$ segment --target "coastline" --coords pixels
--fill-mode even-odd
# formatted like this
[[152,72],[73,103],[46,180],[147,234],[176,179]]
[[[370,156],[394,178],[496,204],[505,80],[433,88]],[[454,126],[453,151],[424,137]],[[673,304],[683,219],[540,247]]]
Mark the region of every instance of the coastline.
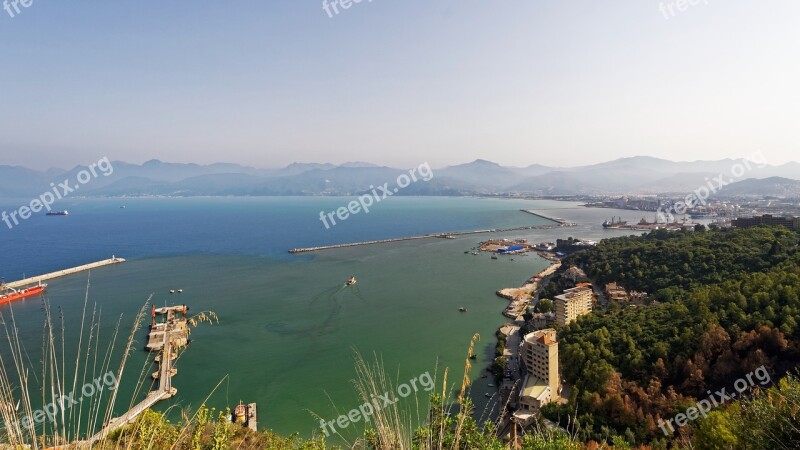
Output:
[[501,314],[512,319],[516,319],[526,311],[529,306],[531,301],[535,299],[540,287],[540,283],[547,277],[548,277],[561,267],[561,262],[558,258],[550,259],[551,263],[548,267],[529,278],[523,285],[517,288],[504,288],[497,291],[496,295],[511,301]]

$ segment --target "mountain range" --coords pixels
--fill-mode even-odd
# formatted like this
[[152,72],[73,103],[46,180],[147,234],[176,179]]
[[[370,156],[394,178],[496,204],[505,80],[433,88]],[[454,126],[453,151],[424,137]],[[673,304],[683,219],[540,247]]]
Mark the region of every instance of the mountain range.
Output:
[[[739,196],[754,195],[788,197],[800,197],[800,163],[792,162],[778,166],[749,164],[749,169],[739,160],[677,162],[646,156],[636,156],[597,164],[568,168],[550,167],[536,164],[525,167],[507,167],[483,159],[433,170],[433,179],[413,183],[399,191],[397,195],[479,195],[508,194],[542,196],[647,194],[686,194],[710,183],[718,187],[720,176],[726,185],[717,192],[718,196]],[[387,167],[365,162],[353,162],[337,165],[326,163],[294,163],[280,169],[259,169],[236,164],[222,163],[207,165],[172,163],[152,160],[139,165],[119,161],[113,162],[113,172],[109,177],[101,174],[81,187],[81,196],[258,196],[281,195],[352,195],[370,192],[371,186],[396,185],[397,176],[408,173],[407,169]],[[77,175],[87,167],[78,166],[68,170],[53,169],[37,171],[22,167],[0,165],[0,198],[14,198],[36,196],[50,189],[50,182],[59,183],[69,179],[73,185]]]

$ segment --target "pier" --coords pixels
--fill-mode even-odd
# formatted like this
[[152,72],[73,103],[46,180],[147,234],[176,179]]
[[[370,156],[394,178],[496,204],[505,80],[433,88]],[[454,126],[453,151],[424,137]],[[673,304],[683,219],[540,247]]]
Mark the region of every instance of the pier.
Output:
[[296,248],[289,250],[289,253],[302,253],[341,248],[389,243],[434,238],[453,239],[459,236],[492,233],[510,232],[514,231],[552,229],[561,226],[575,226],[575,224],[559,223],[559,225],[526,226],[500,229],[492,229],[468,231],[439,233],[421,235],[415,236],[366,241],[305,248]]
[[[107,438],[110,433],[128,424],[133,423],[139,415],[160,401],[172,397],[177,394],[177,389],[172,386],[172,377],[176,375],[177,371],[174,366],[178,351],[188,344],[189,331],[186,316],[189,308],[184,305],[171,307],[153,308],[151,313],[152,319],[146,349],[159,352],[155,359],[156,363],[159,364],[159,370],[153,374],[153,378],[158,381],[158,388],[148,393],[144,400],[133,407],[122,416],[112,419],[103,429],[88,440],[90,445]],[[165,322],[159,322],[155,319],[160,315],[166,316]]]
[[521,209],[520,211],[542,218],[548,220],[558,223],[561,226],[575,226],[578,224],[571,222],[569,222],[563,219],[550,217],[539,213],[532,210],[525,209]]
[[112,256],[112,258],[96,262],[58,271],[13,282],[5,283],[5,285],[14,289],[39,283],[40,282],[73,274],[97,268],[121,263],[126,261],[125,259]]

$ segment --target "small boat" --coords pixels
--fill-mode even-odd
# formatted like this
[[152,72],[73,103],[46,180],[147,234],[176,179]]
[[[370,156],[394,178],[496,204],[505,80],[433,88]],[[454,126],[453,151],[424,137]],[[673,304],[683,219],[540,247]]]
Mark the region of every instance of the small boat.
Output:
[[465,312],[468,310],[464,307],[460,307],[459,310],[461,312]]
[[489,393],[485,393],[485,397],[490,398],[493,396]]
[[170,290],[169,293],[171,294],[175,294],[176,291],[173,289],[174,290]]
[[475,360],[477,359],[477,355],[475,354],[471,354],[469,357],[470,359]]
[[346,282],[345,284],[348,286],[350,286],[356,284],[356,278],[353,276],[351,276]]
[[70,213],[66,210],[62,210],[64,211],[51,211],[45,214],[48,216],[68,216],[69,214]]
[[491,384],[487,384],[488,387],[495,387],[495,385],[490,383]]
[[183,289],[178,289],[177,292],[182,294],[183,293]]
[[499,258],[495,255],[493,255],[492,254],[491,259],[496,260]]

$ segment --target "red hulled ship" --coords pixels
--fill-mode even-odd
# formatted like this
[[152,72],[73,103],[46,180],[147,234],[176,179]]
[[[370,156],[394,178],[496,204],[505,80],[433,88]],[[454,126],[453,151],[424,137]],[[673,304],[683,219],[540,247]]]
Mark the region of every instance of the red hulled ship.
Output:
[[45,291],[47,284],[42,284],[40,281],[38,285],[33,286],[22,289],[14,289],[0,284],[0,305],[12,302],[18,300],[37,295]]

